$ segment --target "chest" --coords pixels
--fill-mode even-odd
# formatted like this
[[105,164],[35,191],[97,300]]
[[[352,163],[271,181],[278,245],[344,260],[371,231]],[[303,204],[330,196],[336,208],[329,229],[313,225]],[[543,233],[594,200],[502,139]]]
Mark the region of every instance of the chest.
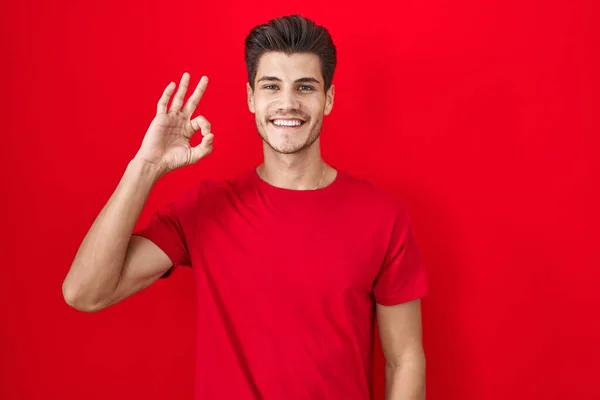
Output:
[[369,296],[385,254],[385,236],[368,220],[340,207],[317,213],[304,213],[300,210],[274,210],[268,213],[258,212],[248,209],[237,209],[203,218],[194,236],[189,243],[193,266],[197,273],[208,276],[221,289],[254,296],[276,294],[291,297],[350,295]]

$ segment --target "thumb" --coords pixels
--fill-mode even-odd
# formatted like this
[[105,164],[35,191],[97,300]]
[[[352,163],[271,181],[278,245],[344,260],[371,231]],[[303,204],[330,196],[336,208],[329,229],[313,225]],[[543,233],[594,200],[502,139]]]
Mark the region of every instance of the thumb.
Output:
[[195,163],[204,157],[212,152],[214,135],[212,133],[208,133],[203,136],[201,143],[191,148],[192,156],[192,162]]

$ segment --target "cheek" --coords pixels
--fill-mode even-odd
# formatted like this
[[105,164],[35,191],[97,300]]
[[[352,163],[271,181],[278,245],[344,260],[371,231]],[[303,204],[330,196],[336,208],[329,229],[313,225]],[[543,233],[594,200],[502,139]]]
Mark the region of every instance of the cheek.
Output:
[[309,111],[311,116],[316,119],[319,119],[323,117],[325,110],[325,104],[323,103],[321,104],[317,104],[313,105]]
[[269,103],[263,100],[259,99],[255,99],[254,103],[255,109],[255,111],[257,115],[263,116],[268,113],[268,112],[270,108]]

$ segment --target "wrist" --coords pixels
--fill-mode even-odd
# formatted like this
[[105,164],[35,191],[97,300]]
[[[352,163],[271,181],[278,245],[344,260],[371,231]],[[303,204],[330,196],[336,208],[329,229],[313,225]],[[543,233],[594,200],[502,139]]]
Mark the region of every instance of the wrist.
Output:
[[134,157],[129,163],[127,167],[127,172],[140,177],[150,181],[154,183],[160,179],[166,172],[159,164],[155,163],[142,159],[138,157]]

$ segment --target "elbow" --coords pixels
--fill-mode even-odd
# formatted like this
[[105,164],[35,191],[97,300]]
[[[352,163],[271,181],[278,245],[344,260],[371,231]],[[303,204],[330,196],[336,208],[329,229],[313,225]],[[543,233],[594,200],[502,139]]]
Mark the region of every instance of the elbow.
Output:
[[82,290],[75,285],[69,282],[66,278],[62,286],[62,292],[63,298],[67,305],[81,312],[92,313],[102,310],[107,307],[102,302],[94,300]]
[[386,357],[386,366],[388,369],[397,370],[404,368],[404,369],[425,370],[426,366],[426,359],[425,354],[422,348],[415,348],[413,349],[409,349],[398,355],[394,357]]

